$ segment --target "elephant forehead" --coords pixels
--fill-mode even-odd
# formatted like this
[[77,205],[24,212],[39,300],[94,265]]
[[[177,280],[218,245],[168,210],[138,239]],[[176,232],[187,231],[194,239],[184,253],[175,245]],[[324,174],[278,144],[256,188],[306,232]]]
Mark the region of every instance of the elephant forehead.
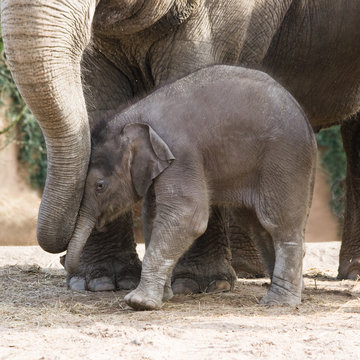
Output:
[[90,166],[89,169],[88,178],[101,177],[106,177],[111,176],[114,170],[115,166],[116,157],[113,153],[107,154],[109,153],[100,153],[102,154],[98,154],[91,158]]

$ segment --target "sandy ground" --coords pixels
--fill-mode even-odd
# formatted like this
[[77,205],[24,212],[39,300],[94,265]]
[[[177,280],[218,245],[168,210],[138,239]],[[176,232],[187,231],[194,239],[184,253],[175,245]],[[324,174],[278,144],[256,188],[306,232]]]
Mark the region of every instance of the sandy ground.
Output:
[[[339,246],[338,242],[324,243],[309,243],[304,261],[305,287],[302,304],[296,308],[284,307],[271,308],[258,305],[258,301],[267,290],[268,279],[248,280],[239,279],[233,292],[209,295],[205,294],[175,297],[158,311],[136,312],[127,307],[123,301],[124,292],[109,292],[103,293],[75,292],[67,290],[64,281],[64,272],[58,262],[59,256],[45,253],[37,247],[0,247],[0,359],[220,359],[360,359],[360,283],[353,281],[335,281]],[[143,253],[143,246],[139,244],[139,254]]]

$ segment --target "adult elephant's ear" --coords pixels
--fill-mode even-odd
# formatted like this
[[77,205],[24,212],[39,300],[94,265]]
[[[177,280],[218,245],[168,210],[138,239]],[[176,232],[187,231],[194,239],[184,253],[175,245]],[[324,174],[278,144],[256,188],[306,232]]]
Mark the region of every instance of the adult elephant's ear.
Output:
[[168,146],[165,142],[149,125],[140,123],[135,123],[124,126],[123,135],[129,139],[129,145],[131,149],[132,159],[130,166],[131,178],[137,194],[141,197],[145,195],[153,180],[163,172],[166,168],[170,166],[172,162],[175,158]]

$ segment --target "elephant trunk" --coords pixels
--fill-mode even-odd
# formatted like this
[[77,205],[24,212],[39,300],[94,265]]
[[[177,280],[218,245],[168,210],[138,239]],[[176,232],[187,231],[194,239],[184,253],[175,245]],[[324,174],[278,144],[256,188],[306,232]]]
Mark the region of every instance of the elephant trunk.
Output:
[[67,0],[38,0],[34,1],[18,0],[2,0],[2,32],[8,63],[15,81],[25,101],[38,120],[45,137],[48,160],[47,177],[38,218],[37,236],[40,246],[48,252],[57,253],[65,250],[72,235],[81,201],[90,154],[90,134],[86,107],[82,89],[80,64],[83,51],[90,40],[92,19],[96,5],[96,0],[71,1]]
[[79,218],[76,224],[75,230],[71,239],[69,243],[65,259],[65,263],[64,267],[69,274],[73,274],[77,272],[79,265],[80,257],[87,240],[91,233],[94,227],[96,222],[96,218],[88,214],[82,210],[80,210]]

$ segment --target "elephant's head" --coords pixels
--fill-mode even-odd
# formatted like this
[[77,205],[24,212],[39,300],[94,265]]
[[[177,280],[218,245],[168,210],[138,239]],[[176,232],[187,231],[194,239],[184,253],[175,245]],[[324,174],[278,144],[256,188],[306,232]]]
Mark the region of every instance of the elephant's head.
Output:
[[160,175],[173,161],[174,157],[167,145],[149,125],[137,123],[125,125],[120,135],[106,128],[94,137],[90,164],[85,186],[84,195],[80,209],[79,218],[72,238],[69,244],[65,264],[66,270],[70,273],[75,273],[77,269],[81,252],[94,226],[100,229],[107,223],[111,221],[125,211],[130,210],[134,203],[143,197],[151,185],[154,179]]
[[90,41],[92,34],[92,25],[95,14],[100,20],[103,13],[109,29],[113,20],[119,20],[124,29],[129,28],[128,34],[143,29],[170,12],[183,18],[199,0],[168,0],[164,1],[150,0],[145,2],[141,0],[34,0],[1,0],[2,20],[2,33],[8,62],[16,84],[27,104],[39,122],[45,137],[48,155],[48,172],[38,219],[37,235],[40,246],[48,252],[57,253],[65,250],[73,233],[83,192],[90,154],[90,137],[89,122],[81,80],[81,61],[84,50]]

